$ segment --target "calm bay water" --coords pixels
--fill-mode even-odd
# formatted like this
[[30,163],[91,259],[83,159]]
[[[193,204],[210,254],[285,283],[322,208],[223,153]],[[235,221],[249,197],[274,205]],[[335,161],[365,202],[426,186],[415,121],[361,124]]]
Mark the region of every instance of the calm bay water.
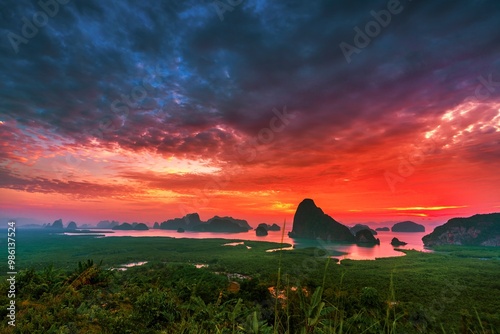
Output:
[[[344,255],[335,255],[334,257],[341,259],[366,260],[372,260],[378,258],[400,256],[404,256],[404,252],[396,251],[390,243],[393,237],[397,237],[401,241],[407,242],[407,245],[395,247],[403,249],[412,249],[420,251],[430,251],[425,249],[421,239],[422,237],[431,232],[414,233],[392,232],[378,232],[376,237],[380,239],[380,245],[367,247],[350,244],[326,243],[318,243],[317,241],[295,240],[288,237],[288,229],[286,229],[283,239],[284,243],[292,244],[297,248],[301,248],[314,246],[318,246],[335,253],[340,252],[347,253]],[[256,236],[254,230],[241,233],[222,233],[200,232],[193,232],[187,231],[179,234],[177,231],[166,230],[151,229],[146,231],[92,230],[99,231],[105,237],[119,237],[123,236],[140,237],[163,237],[204,239],[211,238],[217,238],[233,240],[245,240],[274,242],[281,243],[282,231],[269,231],[268,236],[262,237]],[[72,233],[65,233],[71,236]]]

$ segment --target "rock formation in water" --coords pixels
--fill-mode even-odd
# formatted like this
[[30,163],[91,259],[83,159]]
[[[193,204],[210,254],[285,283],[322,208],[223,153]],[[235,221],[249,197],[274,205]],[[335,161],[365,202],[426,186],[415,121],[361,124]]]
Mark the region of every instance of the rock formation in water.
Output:
[[465,218],[453,218],[443,225],[435,228],[433,232],[427,235],[422,238],[425,246],[451,245],[486,246],[500,246],[500,213],[493,213],[489,214],[479,214]]
[[130,224],[126,222],[122,223],[124,224],[120,224],[112,227],[114,228],[111,229],[116,230],[131,230],[133,229],[131,224]]
[[274,223],[275,224],[270,225],[266,223],[262,223],[257,226],[261,226],[267,230],[265,231],[279,231],[281,230],[280,226]]
[[350,232],[349,228],[336,221],[331,217],[323,212],[321,208],[317,207],[312,199],[304,199],[298,206],[294,216],[292,231],[288,233],[291,238],[317,239],[318,238],[329,241],[336,241],[354,243],[356,242],[354,235]]
[[371,245],[380,244],[380,240],[377,238],[375,238],[371,231],[368,229],[363,229],[358,231],[357,230],[355,237],[357,245],[358,244],[367,245]]
[[186,230],[191,230],[196,226],[202,223],[202,221],[201,221],[198,213],[192,213],[180,218],[178,218],[170,219],[161,223],[160,228],[160,229],[171,230],[177,230],[180,228],[182,228]]
[[71,221],[66,228],[68,230],[73,230],[73,231],[77,229],[77,224],[73,221]]
[[149,230],[149,228],[146,224],[142,223],[137,223],[139,224],[133,225],[133,229],[136,230]]
[[113,227],[112,229],[115,230],[149,230],[149,228],[146,224],[142,223],[135,223],[131,224],[124,222],[124,223]]
[[394,224],[391,230],[393,232],[425,232],[425,228],[424,226],[411,221],[406,221]]
[[114,221],[104,220],[99,222],[98,222],[96,227],[98,228],[107,229],[111,229],[116,226],[120,225],[121,224],[117,221]]
[[350,228],[350,230],[355,236],[358,231],[365,230],[365,229],[370,231],[373,235],[377,235],[377,232],[369,227],[368,225],[362,224],[357,224]]
[[63,224],[62,219],[57,219],[59,220],[55,220],[52,225],[50,223],[45,226],[45,228],[59,229],[63,229]]
[[388,227],[380,227],[375,229],[377,231],[390,231],[390,228]]
[[223,217],[215,216],[207,221],[205,222],[201,220],[198,213],[192,213],[180,218],[176,218],[165,221],[160,224],[160,229],[179,231],[181,229],[185,231],[208,232],[225,232],[229,233],[240,232],[245,232],[252,229],[246,220],[237,219],[230,217]]
[[160,229],[160,226],[158,222],[155,222],[153,226],[153,229]]
[[267,224],[263,223],[261,225],[260,223],[256,229],[255,228],[256,234],[256,236],[267,236],[268,234],[268,229]]
[[408,243],[399,240],[398,238],[394,237],[391,241],[391,245],[394,246],[402,246],[407,244]]
[[222,217],[216,216],[203,223],[193,226],[192,230],[202,232],[224,232],[231,233],[242,232],[246,232],[252,229],[246,220],[237,219],[230,217]]
[[273,224],[269,226],[268,224],[268,231],[280,231],[281,229],[281,227],[275,223],[273,223]]

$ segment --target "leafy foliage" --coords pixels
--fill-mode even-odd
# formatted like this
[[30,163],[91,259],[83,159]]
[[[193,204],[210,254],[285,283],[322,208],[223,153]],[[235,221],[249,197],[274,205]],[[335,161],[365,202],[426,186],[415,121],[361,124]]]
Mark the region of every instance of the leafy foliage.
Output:
[[[481,256],[481,248],[446,249],[446,253],[427,254],[410,251],[403,257],[364,261],[343,260],[340,265],[328,265],[330,261],[318,249],[304,249],[266,254],[265,249],[277,248],[275,243],[244,242],[252,247],[221,247],[227,240],[197,240],[154,238],[115,238],[105,239],[44,236],[31,239],[32,243],[19,249],[19,258],[28,263],[45,263],[42,267],[35,265],[20,271],[16,278],[17,327],[9,327],[5,320],[0,328],[1,333],[240,333],[473,333],[489,334],[497,333],[500,326],[500,286],[498,282],[500,263],[496,257]],[[5,319],[8,285],[4,278],[0,284],[0,315]],[[111,269],[128,261],[150,261],[146,264],[121,271]],[[229,282],[239,283],[239,291],[229,291]],[[99,255],[99,262],[82,257],[86,255]],[[72,266],[67,265],[70,258],[75,259]],[[209,267],[196,268],[201,262]],[[48,256],[45,248],[55,252]]]

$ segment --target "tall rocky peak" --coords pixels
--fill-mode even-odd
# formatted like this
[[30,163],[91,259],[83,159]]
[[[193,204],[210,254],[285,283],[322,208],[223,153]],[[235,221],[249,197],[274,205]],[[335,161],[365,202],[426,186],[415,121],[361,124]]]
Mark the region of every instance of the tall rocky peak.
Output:
[[318,238],[329,241],[355,242],[355,238],[348,228],[335,220],[331,217],[323,212],[323,210],[317,206],[312,199],[304,199],[298,206],[294,216],[293,226],[292,230],[289,234],[290,237],[295,238],[299,238],[314,239]]

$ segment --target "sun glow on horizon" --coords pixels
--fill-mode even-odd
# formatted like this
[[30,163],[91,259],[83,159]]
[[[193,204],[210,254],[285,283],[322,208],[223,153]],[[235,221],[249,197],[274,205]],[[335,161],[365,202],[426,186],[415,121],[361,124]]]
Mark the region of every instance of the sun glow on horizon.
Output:
[[387,210],[402,211],[430,211],[445,210],[450,209],[465,208],[468,206],[440,206],[422,207],[419,206],[415,207],[401,207],[387,208]]

